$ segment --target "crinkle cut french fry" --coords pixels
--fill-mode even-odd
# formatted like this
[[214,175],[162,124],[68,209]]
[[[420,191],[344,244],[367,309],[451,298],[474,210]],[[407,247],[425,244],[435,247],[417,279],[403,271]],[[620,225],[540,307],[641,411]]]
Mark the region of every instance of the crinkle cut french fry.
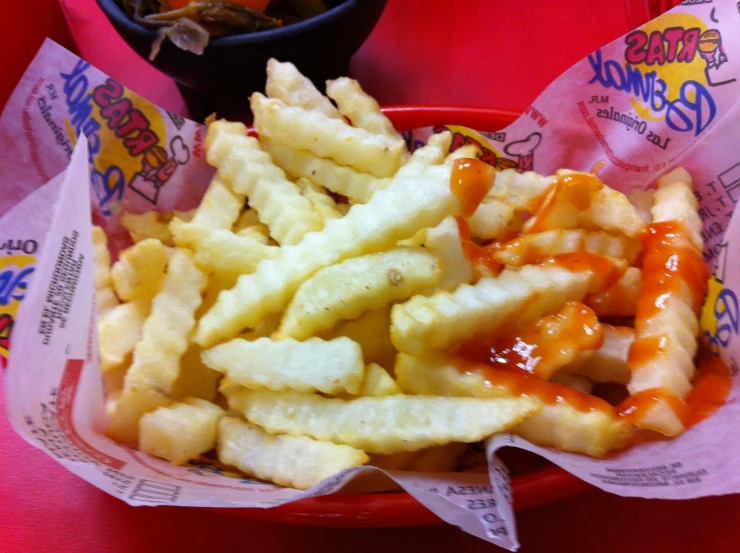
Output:
[[642,274],[639,268],[633,267],[629,267],[618,281],[602,292],[588,297],[584,302],[595,311],[599,317],[614,316],[620,316],[629,317],[634,316],[639,292],[642,282]]
[[181,401],[185,398],[199,398],[210,402],[214,401],[222,374],[206,366],[201,359],[201,349],[191,344],[183,355],[180,362],[180,371],[173,385],[171,396],[174,400]]
[[275,339],[294,338],[301,340],[332,327],[337,321],[354,319],[366,311],[378,309],[397,301],[404,300],[420,292],[433,289],[440,277],[440,266],[435,256],[421,248],[398,248],[389,251],[353,258],[320,270],[300,286],[286,310]]
[[644,228],[644,223],[635,209],[624,194],[606,186],[593,174],[564,170],[560,170],[554,179],[554,186],[545,190],[532,217],[525,223],[523,228],[526,233],[533,233],[556,229],[571,229],[581,227],[588,230],[600,229],[613,233],[620,233],[630,237],[636,237]]
[[460,147],[455,150],[447,155],[444,162],[449,162],[454,161],[459,159],[472,158],[478,158],[481,152],[480,148],[474,144],[467,144]]
[[165,394],[170,394],[180,371],[180,359],[187,349],[189,336],[195,324],[195,313],[202,301],[201,294],[207,285],[207,277],[195,263],[191,252],[179,248],[172,256],[160,291],[153,300],[151,311],[144,324],[142,338],[134,347],[133,362],[126,376],[125,389],[137,383],[143,383]]
[[381,396],[394,395],[402,393],[400,388],[387,371],[381,366],[375,363],[369,363],[365,369],[365,376],[359,391],[358,395],[363,396]]
[[586,394],[591,394],[593,387],[593,382],[588,377],[574,374],[562,371],[558,371],[549,378],[549,381],[558,384],[570,387]]
[[405,142],[401,139],[394,139],[384,135],[374,134],[364,129],[352,127],[343,121],[330,118],[320,113],[286,105],[280,100],[266,98],[261,93],[253,93],[250,102],[253,114],[255,128],[260,135],[288,145],[294,148],[306,150],[319,157],[325,157],[378,177],[391,177],[401,165],[406,151]]
[[543,232],[523,235],[502,245],[495,255],[497,260],[509,266],[518,266],[535,263],[544,258],[566,253],[583,251],[600,255],[626,259],[630,266],[634,264],[642,248],[641,244],[638,240],[619,235],[614,235],[601,231],[586,231],[582,229],[556,229]]
[[268,245],[270,241],[269,228],[260,221],[257,213],[253,208],[248,208],[242,212],[232,227],[232,231],[239,236],[246,236],[251,238],[264,245]]
[[651,211],[654,201],[654,190],[635,190],[627,195],[627,198],[634,207],[639,216],[646,225],[652,223],[652,216]]
[[444,163],[451,144],[452,136],[448,130],[443,132],[431,135],[424,146],[416,149],[406,163],[397,172],[395,178],[409,178],[421,174],[426,167],[437,165]]
[[299,242],[307,232],[320,230],[323,225],[321,217],[314,212],[308,199],[302,196],[298,187],[286,178],[285,173],[273,163],[269,155],[260,148],[259,143],[256,138],[228,132],[228,128],[217,121],[209,126],[208,134],[212,136],[211,146],[207,153],[209,162],[215,165],[229,182],[234,190],[247,196],[251,207],[257,211],[261,221],[269,227],[271,236],[280,244],[294,244]]
[[96,291],[96,305],[98,316],[102,317],[118,304],[118,300],[113,292],[110,271],[110,255],[107,245],[107,237],[102,228],[93,225],[92,232],[93,258],[94,272],[94,284]]
[[397,140],[404,140],[390,121],[382,112],[376,100],[364,92],[357,81],[344,77],[333,80],[327,81],[327,96],[335,101],[341,114],[350,119],[354,126],[365,129],[373,133],[384,135]]
[[369,174],[357,171],[350,167],[340,165],[329,159],[320,158],[307,151],[299,150],[264,137],[260,137],[260,143],[265,151],[270,154],[274,162],[290,176],[296,178],[303,177],[336,193],[346,196],[354,203],[366,203],[376,191],[387,187],[391,183],[391,178],[379,178]]
[[[581,453],[596,457],[603,457],[609,452],[626,446],[631,434],[631,426],[619,417],[611,406],[605,402],[600,402],[598,406],[584,411],[578,409],[565,402],[552,402],[548,400],[543,402],[542,409],[513,427],[510,431],[537,444],[552,446],[565,451]],[[517,397],[521,391],[513,381],[498,381],[472,370],[461,371],[444,357],[438,356],[420,358],[399,354],[395,370],[399,384],[404,392],[410,394],[462,397],[485,397],[496,398]],[[531,390],[526,393],[535,399],[539,397],[536,390]],[[556,386],[543,381],[542,386]]]
[[362,465],[367,462],[368,456],[362,451],[346,446],[323,441],[319,441],[303,436],[272,435],[256,426],[232,417],[223,417],[220,422],[218,436],[218,457],[221,462],[236,467],[248,476],[268,480],[280,485],[302,489],[307,489],[319,483],[323,480],[343,470]]
[[645,224],[640,214],[625,195],[604,185],[595,195],[589,208],[582,213],[580,217],[582,225],[592,225],[611,233],[621,233],[629,237],[637,237],[643,231]]
[[442,271],[438,287],[442,290],[452,291],[462,284],[471,282],[473,278],[472,265],[463,250],[459,225],[454,217],[448,217],[436,227],[427,230],[422,244],[440,260]]
[[390,305],[378,310],[368,311],[356,319],[342,322],[326,335],[330,337],[345,336],[360,344],[366,363],[377,363],[382,366],[387,367],[393,366],[395,356],[397,352],[390,339]]
[[349,339],[342,337],[326,341],[315,337],[302,342],[291,339],[276,341],[266,338],[260,338],[251,342],[243,339],[235,339],[202,352],[202,360],[207,366],[226,374],[232,381],[250,388],[280,391],[288,389],[306,393],[319,391],[328,394],[349,393],[354,394],[358,392],[363,379],[364,367],[360,346]]
[[137,242],[152,238],[159,240],[166,246],[175,246],[169,228],[169,223],[175,216],[183,221],[190,221],[194,214],[194,210],[186,212],[181,212],[177,211],[173,212],[163,213],[151,211],[140,214],[125,213],[121,216],[120,223],[129,231],[132,241]]
[[220,229],[230,229],[237,219],[244,204],[244,194],[237,193],[227,184],[221,175],[217,174],[212,180],[192,218],[192,222],[209,228]]
[[136,299],[150,299],[158,293],[164,276],[169,257],[172,252],[158,240],[154,239],[148,239],[138,242],[121,252],[118,260],[111,268],[110,276],[117,295],[124,301],[130,301]]
[[317,111],[330,118],[341,119],[342,115],[326,96],[320,93],[309,79],[302,75],[292,63],[286,62],[280,62],[272,58],[267,63],[267,77],[265,92],[268,97],[280,100],[288,105],[302,108],[309,111]]
[[133,446],[138,444],[140,418],[146,413],[152,411],[157,408],[171,404],[172,400],[159,391],[143,383],[130,384],[130,378],[128,386],[124,385],[123,391],[114,398],[108,400],[106,404],[106,411],[110,422],[106,428],[106,435],[118,442]]
[[693,185],[691,177],[684,168],[678,167],[658,179],[658,187],[654,194],[654,202],[651,212],[654,223],[675,220],[681,221],[687,227],[692,242],[700,251],[703,247],[703,242],[701,237],[702,223],[698,213],[698,202],[693,193]]
[[344,215],[337,210],[336,204],[333,199],[326,191],[327,190],[306,178],[299,178],[296,183],[304,197],[308,199],[315,212],[319,214],[324,222],[329,219],[339,218]]
[[355,257],[373,251],[382,251],[411,236],[421,229],[434,226],[447,216],[459,213],[462,208],[460,200],[451,192],[449,184],[452,167],[440,165],[428,167],[418,176],[396,179],[389,188],[377,192],[367,204],[356,205],[342,218],[328,221],[322,231],[308,234],[299,245],[282,247],[277,257],[262,262],[254,274],[240,277],[234,288],[221,294],[216,304],[200,321],[194,338],[204,348],[216,342],[236,335],[241,328],[255,326],[266,315],[280,311],[302,283],[320,269],[349,257]]
[[525,219],[518,215],[514,208],[504,202],[491,198],[485,198],[473,214],[467,220],[472,237],[488,240],[494,240],[506,235],[520,231]]
[[128,303],[124,303],[114,307],[98,320],[98,340],[100,356],[101,369],[103,373],[108,373],[122,367],[140,339],[144,323],[149,313],[150,301],[144,300],[139,300]]
[[213,272],[217,277],[227,280],[233,280],[241,275],[252,273],[263,260],[277,257],[279,253],[279,248],[263,244],[248,236],[238,236],[228,230],[220,229],[212,229],[192,223],[185,223],[175,219],[171,224],[171,228],[178,246],[190,248],[194,251],[195,259],[199,265]]
[[473,237],[489,240],[497,239],[521,231],[525,221],[523,215],[528,212],[533,199],[543,193],[553,185],[554,177],[543,176],[533,172],[519,173],[513,169],[507,169],[496,173],[496,179],[494,185],[473,214],[467,220]]
[[290,392],[242,391],[232,395],[230,406],[243,413],[247,420],[260,426],[270,432],[309,436],[313,438],[349,445],[370,453],[390,454],[402,451],[411,451],[452,442],[476,442],[496,432],[503,431],[539,410],[539,403],[527,398],[505,399],[487,399],[424,397],[400,395],[377,397],[362,397],[346,401]]
[[552,176],[544,176],[531,171],[520,173],[514,169],[506,169],[496,173],[496,179],[494,185],[485,197],[503,202],[511,206],[517,211],[521,212],[529,210],[531,202],[553,186],[556,178]]
[[212,449],[216,443],[218,423],[224,412],[219,406],[201,399],[189,398],[182,403],[177,403],[164,407],[160,407],[143,415],[139,422],[139,451],[166,459],[176,465],[181,465]]
[[[556,266],[545,267],[525,266],[518,271],[504,270],[498,278],[483,278],[474,285],[461,285],[453,293],[442,291],[428,297],[417,296],[402,304],[395,304],[392,310],[391,338],[398,351],[419,356],[428,350],[450,350],[482,331],[493,332],[505,325],[524,324],[550,312],[567,301],[580,301],[586,296],[591,281],[594,276],[592,272],[572,272]],[[522,310],[527,306],[527,316],[523,317]]]
[[94,285],[97,290],[103,289],[111,286],[110,266],[111,262],[110,254],[107,247],[107,237],[103,229],[97,226],[92,226],[92,233],[93,252],[94,272]]
[[563,370],[585,376],[594,382],[613,383],[626,385],[630,380],[631,374],[628,364],[628,357],[630,346],[634,342],[635,334],[633,328],[602,324],[603,344],[597,349],[583,352],[568,366]]
[[[697,232],[701,227],[696,200],[692,192],[691,178],[685,170],[679,168],[659,178],[652,211],[654,224],[647,236],[642,269],[643,284],[638,297],[635,325],[636,338],[630,349],[629,364],[632,374],[627,388],[632,395],[657,389],[681,403],[691,389],[691,380],[695,371],[693,359],[698,347],[697,338],[699,331],[698,316],[705,293],[708,274],[701,252],[702,248],[701,235]],[[635,423],[642,428],[648,428],[670,436],[681,432],[683,427],[673,409],[672,400],[658,398]]]

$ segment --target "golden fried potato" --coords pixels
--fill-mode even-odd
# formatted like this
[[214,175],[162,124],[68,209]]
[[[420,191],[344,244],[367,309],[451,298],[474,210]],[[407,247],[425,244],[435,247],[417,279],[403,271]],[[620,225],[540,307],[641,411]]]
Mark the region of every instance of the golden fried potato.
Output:
[[366,311],[379,309],[389,304],[406,299],[425,290],[431,290],[439,280],[441,270],[435,256],[421,248],[397,248],[381,253],[352,258],[320,270],[300,287],[286,310],[275,338],[280,339],[290,337],[301,340],[324,330],[332,328],[337,321],[354,319]]
[[302,489],[307,489],[318,484],[323,480],[343,470],[362,465],[367,462],[368,457],[364,452],[345,445],[339,445],[325,441],[319,441],[303,436],[273,435],[252,424],[230,417],[224,417],[220,421],[218,435],[218,457],[223,463],[234,466],[249,476],[272,481],[280,485]]
[[538,402],[526,398],[508,399],[487,399],[424,397],[400,395],[377,397],[362,397],[350,400],[324,398],[320,396],[286,392],[241,391],[230,397],[230,406],[245,415],[246,419],[270,432],[309,436],[313,438],[352,446],[370,453],[392,454],[402,451],[412,451],[456,441],[469,443],[478,441],[494,433],[505,430],[540,410]]
[[158,408],[143,415],[140,420],[139,441],[138,447],[140,451],[165,459],[176,465],[182,465],[215,447],[218,422],[225,412],[219,406],[201,399],[187,398],[184,402]]
[[231,381],[251,389],[264,389],[277,391],[290,390],[307,393],[319,391],[328,394],[348,393],[357,394],[363,381],[364,365],[360,346],[349,339],[342,337],[327,341],[314,337],[302,342],[291,339],[276,341],[266,338],[259,338],[253,341],[235,339],[202,352],[201,357],[206,365],[227,375]]
[[308,151],[318,157],[330,158],[341,164],[346,165],[378,177],[390,177],[397,171],[403,161],[406,149],[404,140],[372,133],[364,129],[350,126],[346,122],[328,117],[321,113],[287,105],[280,100],[267,98],[259,93],[253,93],[250,103],[254,119],[254,125],[259,135],[295,148]]

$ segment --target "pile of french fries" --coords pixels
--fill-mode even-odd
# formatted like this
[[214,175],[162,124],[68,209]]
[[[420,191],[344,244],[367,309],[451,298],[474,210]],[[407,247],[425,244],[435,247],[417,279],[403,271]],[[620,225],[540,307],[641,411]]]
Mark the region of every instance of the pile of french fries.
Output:
[[[220,461],[256,478],[305,490],[338,471],[370,462],[389,469],[451,471],[467,445],[506,429],[540,444],[599,457],[626,445],[636,426],[674,435],[683,431],[675,406],[690,391],[697,332],[697,291],[680,283],[657,311],[640,308],[654,300],[642,283],[658,274],[646,274],[651,254],[640,242],[648,224],[672,221],[680,255],[701,251],[700,224],[688,174],[680,168],[659,179],[657,192],[628,197],[605,185],[593,174],[562,170],[553,176],[494,170],[478,160],[474,145],[450,152],[450,133],[435,134],[413,154],[374,101],[350,78],[329,81],[325,97],[290,64],[269,61],[266,96],[255,92],[251,99],[256,139],[243,124],[217,120],[209,122],[206,145],[207,159],[218,170],[198,208],[191,212],[126,214],[121,218],[134,243],[112,265],[103,230],[94,228],[100,360],[106,387],[109,437],[176,464],[184,464],[215,448]],[[632,418],[590,393],[594,383],[617,383],[634,395],[659,389]],[[632,359],[634,344],[658,339],[656,354]],[[493,361],[465,356],[474,343],[487,343]],[[530,351],[490,346],[510,338]]]

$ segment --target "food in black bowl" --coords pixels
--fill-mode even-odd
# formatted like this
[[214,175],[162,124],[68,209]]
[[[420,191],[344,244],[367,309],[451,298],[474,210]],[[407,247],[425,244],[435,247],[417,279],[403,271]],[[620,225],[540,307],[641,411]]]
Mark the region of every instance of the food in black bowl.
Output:
[[[248,97],[251,92],[263,89],[266,78],[265,67],[270,58],[291,62],[322,89],[324,81],[346,74],[350,58],[370,34],[385,7],[386,0],[347,0],[328,3],[324,1],[270,2],[263,0],[237,0],[241,3],[249,3],[252,8],[220,2],[201,2],[189,3],[185,0],[169,0],[163,14],[159,0],[98,0],[98,4],[121,36],[139,55],[148,60],[153,52],[152,65],[177,81],[193,117],[199,120],[214,111],[223,117],[244,118],[248,113]],[[203,44],[203,33],[196,26],[208,31],[207,44]],[[202,55],[181,48],[188,45]],[[254,9],[267,4],[264,13]],[[188,25],[194,29],[191,33],[185,32]],[[172,22],[178,22],[178,32]],[[174,37],[179,47],[168,37]],[[131,13],[125,11],[124,2]]]

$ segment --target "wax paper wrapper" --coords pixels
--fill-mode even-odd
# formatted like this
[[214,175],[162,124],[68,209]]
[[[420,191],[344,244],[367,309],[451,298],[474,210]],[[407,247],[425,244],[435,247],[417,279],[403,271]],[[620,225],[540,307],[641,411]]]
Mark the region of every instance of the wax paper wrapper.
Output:
[[[52,42],[46,42],[24,76],[0,119],[1,248],[0,350],[5,356],[12,347],[6,374],[8,415],[18,433],[85,480],[130,504],[229,507],[270,507],[302,498],[336,492],[352,480],[380,469],[363,467],[341,473],[304,492],[252,481],[203,459],[179,468],[106,439],[102,388],[97,356],[91,260],[91,219],[107,227],[112,244],[120,243],[116,222],[122,208],[130,211],[188,209],[197,204],[213,172],[203,160],[204,127],[155,107]],[[740,283],[740,217],[732,217],[740,192],[740,143],[734,139],[740,119],[740,12],[733,1],[682,5],[588,56],[556,80],[514,124],[496,133],[478,132],[449,123],[454,147],[475,141],[483,147],[483,159],[500,169],[511,167],[549,174],[562,167],[588,171],[601,161],[600,178],[625,192],[646,188],[668,170],[681,164],[693,175],[703,223],[704,256],[713,273],[702,321],[703,341],[727,362],[735,378],[725,406],[674,440],[643,443],[610,458],[597,460],[540,447],[508,434],[497,435],[487,442],[488,475],[391,472],[385,473],[442,519],[472,534],[512,550],[518,547],[509,478],[496,453],[500,447],[511,446],[533,451],[603,490],[626,496],[679,499],[740,492],[740,473],[735,469],[740,447],[740,385],[737,378],[740,307],[736,291]],[[442,128],[416,130],[406,135],[412,147]]]

